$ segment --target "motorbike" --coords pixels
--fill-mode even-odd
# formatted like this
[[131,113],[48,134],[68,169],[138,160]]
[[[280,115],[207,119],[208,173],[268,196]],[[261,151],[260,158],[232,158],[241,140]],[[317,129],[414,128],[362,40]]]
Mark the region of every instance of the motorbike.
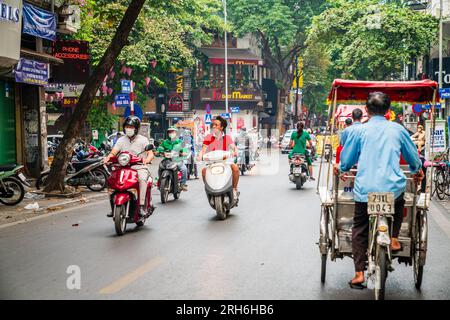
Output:
[[[254,165],[250,163],[250,152],[249,148],[244,145],[239,145],[237,146],[238,150],[237,163],[239,167],[242,176],[244,176],[244,175],[246,171],[250,171],[253,167]],[[246,155],[248,155],[249,161],[248,165],[246,162]]]
[[296,190],[300,190],[307,179],[308,169],[306,161],[305,155],[299,154],[293,154],[291,159],[290,160],[290,172],[289,177],[290,181],[296,184]]
[[331,160],[332,154],[332,148],[331,144],[325,144],[324,151],[325,160],[328,162],[332,161]]
[[[102,161],[102,157],[98,158],[81,161],[73,160],[68,165],[64,180],[67,185],[75,187],[84,186],[93,191],[102,191],[106,186],[106,181],[109,175],[109,169]],[[38,190],[45,187],[47,183],[47,179],[51,169],[49,169],[42,172],[36,183],[36,187]]]
[[24,185],[31,187],[23,173],[22,173],[24,166],[22,165],[10,164],[12,165],[0,165],[0,203],[5,205],[12,206],[16,205],[22,201],[24,197],[25,193]]
[[[137,171],[130,166],[142,164],[142,159],[127,152],[123,152],[116,156],[111,158],[112,170],[111,176],[107,179],[110,195],[110,201],[116,233],[120,236],[125,233],[127,224],[134,223],[139,227],[143,226],[145,222],[153,213],[155,209],[153,205],[151,193],[153,183],[153,179],[149,176],[147,188],[145,204],[146,216],[140,217],[139,181]],[[150,145],[145,148],[145,151],[150,151],[154,147]]]
[[167,202],[169,194],[173,194],[175,200],[179,199],[181,192],[181,181],[182,175],[178,168],[178,163],[173,159],[177,156],[175,151],[171,151],[169,152],[164,152],[164,158],[161,162],[159,166],[159,176],[157,186],[160,191],[161,201],[163,204]]
[[232,183],[232,171],[229,164],[226,163],[226,159],[230,158],[231,154],[229,151],[216,150],[207,153],[202,157],[206,164],[205,189],[208,201],[211,207],[216,210],[217,217],[221,220],[225,220],[232,208],[238,206],[238,200],[234,202]]

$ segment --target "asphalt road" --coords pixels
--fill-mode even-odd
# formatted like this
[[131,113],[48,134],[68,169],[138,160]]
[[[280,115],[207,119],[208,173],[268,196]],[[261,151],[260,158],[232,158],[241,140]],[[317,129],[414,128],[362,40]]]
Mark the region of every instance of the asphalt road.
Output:
[[[315,183],[308,182],[303,190],[296,190],[294,185],[288,181],[286,155],[278,162],[276,151],[270,165],[262,163],[240,181],[241,198],[239,207],[233,209],[230,217],[224,221],[217,220],[204,195],[203,184],[200,180],[190,181],[188,192],[182,194],[179,200],[161,205],[158,192],[154,192],[157,209],[145,226],[137,229],[128,224],[128,233],[121,237],[116,236],[112,220],[104,215],[109,209],[106,201],[81,206],[67,210],[53,216],[0,230],[0,299],[373,299],[373,290],[351,290],[347,283],[353,274],[353,264],[350,258],[328,263],[327,280],[323,286],[320,282],[320,257],[318,247],[320,203],[315,191]],[[450,277],[448,273],[450,258],[450,215],[433,207],[429,221],[429,248],[422,290],[418,291],[414,288],[413,268],[394,263],[395,271],[388,277],[386,299],[450,299]],[[80,289],[68,289],[67,280],[71,275],[67,272],[70,265],[80,269]]]

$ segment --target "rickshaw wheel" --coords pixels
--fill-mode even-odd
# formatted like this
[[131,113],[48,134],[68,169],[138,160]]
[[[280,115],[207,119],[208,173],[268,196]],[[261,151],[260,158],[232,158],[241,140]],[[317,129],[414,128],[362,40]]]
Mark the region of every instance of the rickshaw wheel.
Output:
[[416,240],[414,246],[413,266],[414,276],[415,285],[416,289],[420,290],[422,282],[423,276],[423,266],[420,265],[420,256],[421,250],[420,252],[421,244],[421,235],[423,228],[421,216],[418,211],[418,217],[415,226],[415,236]]
[[387,276],[387,262],[386,257],[387,255],[386,250],[387,249],[382,246],[377,246],[376,269],[376,281],[379,281],[379,289],[375,288],[375,299],[378,300],[384,300],[385,296],[385,284]]
[[327,254],[322,254],[321,257],[321,282],[324,283],[325,283],[326,275],[326,270],[327,258]]

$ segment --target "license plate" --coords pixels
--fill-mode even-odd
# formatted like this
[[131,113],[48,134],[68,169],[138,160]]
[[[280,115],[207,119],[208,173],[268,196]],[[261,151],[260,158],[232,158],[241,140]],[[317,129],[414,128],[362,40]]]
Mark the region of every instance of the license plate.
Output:
[[18,176],[24,183],[26,181],[26,177],[21,173],[19,173]]
[[395,211],[394,204],[394,193],[368,193],[368,215],[393,215]]
[[302,173],[302,169],[299,167],[294,167],[293,172],[294,174],[298,174]]

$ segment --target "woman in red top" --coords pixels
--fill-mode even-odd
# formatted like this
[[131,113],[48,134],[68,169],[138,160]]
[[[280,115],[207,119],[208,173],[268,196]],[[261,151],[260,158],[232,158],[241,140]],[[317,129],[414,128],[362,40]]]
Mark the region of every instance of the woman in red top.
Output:
[[[224,132],[227,126],[227,122],[223,117],[217,116],[212,122],[212,127],[213,133],[206,136],[204,140],[202,149],[198,156],[197,160],[200,161],[203,159],[203,155],[206,153],[217,150],[229,151],[232,150],[232,156],[235,157],[237,156],[237,149],[234,143],[232,138]],[[239,168],[235,163],[230,164],[233,176],[233,181],[232,181],[234,197],[236,201],[238,194]],[[203,168],[202,172],[203,182],[206,174],[206,168]]]

